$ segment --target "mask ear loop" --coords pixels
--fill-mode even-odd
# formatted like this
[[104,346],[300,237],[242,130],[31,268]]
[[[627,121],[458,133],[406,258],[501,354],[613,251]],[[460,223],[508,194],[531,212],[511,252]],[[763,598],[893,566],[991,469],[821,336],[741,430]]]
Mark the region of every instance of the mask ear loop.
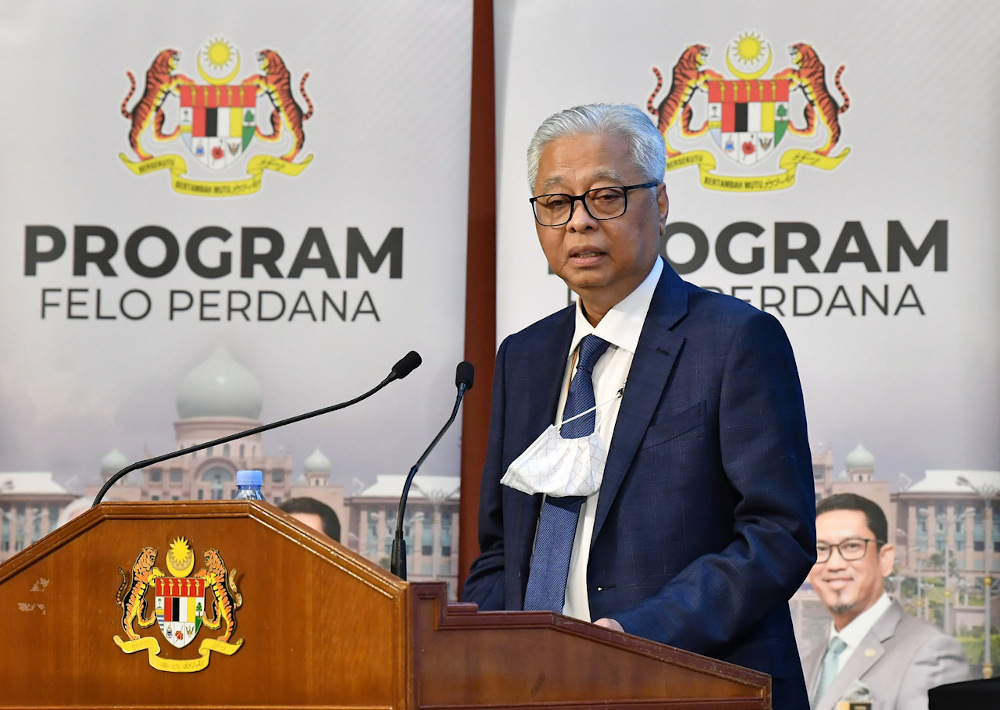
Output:
[[[613,397],[589,409],[579,413],[568,419],[564,419],[555,426],[558,431],[565,424],[603,408],[612,403],[616,400],[622,398],[626,387],[626,381]],[[595,423],[596,421],[596,414],[595,416]]]

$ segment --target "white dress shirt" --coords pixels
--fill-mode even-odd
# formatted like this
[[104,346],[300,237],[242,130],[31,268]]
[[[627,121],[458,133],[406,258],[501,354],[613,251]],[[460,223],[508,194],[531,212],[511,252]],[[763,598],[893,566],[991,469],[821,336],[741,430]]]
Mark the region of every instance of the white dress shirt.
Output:
[[[616,395],[626,381],[650,304],[663,268],[662,261],[658,257],[651,271],[636,289],[607,313],[595,328],[588,322],[578,300],[574,336],[567,354],[567,363],[555,424],[561,422],[576,359],[577,346],[586,335],[593,334],[609,342],[610,346],[597,362],[592,375],[595,392],[597,430],[606,448],[610,447],[621,401]],[[599,494],[599,490],[586,498],[581,510],[569,568],[564,614],[591,622],[586,574]]]

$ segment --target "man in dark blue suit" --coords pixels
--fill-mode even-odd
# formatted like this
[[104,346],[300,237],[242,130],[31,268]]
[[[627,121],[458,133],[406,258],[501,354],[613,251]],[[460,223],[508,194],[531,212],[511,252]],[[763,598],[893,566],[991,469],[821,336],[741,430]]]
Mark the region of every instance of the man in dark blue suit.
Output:
[[[528,150],[529,181],[540,243],[552,270],[580,297],[577,303],[505,339],[498,352],[492,395],[492,414],[479,517],[480,554],[464,587],[463,598],[486,610],[538,608],[538,586],[555,587],[557,601],[551,610],[771,674],[773,707],[784,710],[809,707],[787,604],[815,560],[814,493],[802,395],[791,347],[777,320],[739,300],[700,289],[682,280],[658,255],[668,215],[663,138],[645,114],[633,106],[590,105],[559,112],[541,124]],[[562,421],[577,382],[574,370],[586,336],[601,338],[603,348],[592,370],[593,446],[565,450],[551,426]],[[577,493],[568,571],[552,575],[551,544],[541,510],[571,499]],[[591,472],[591,484],[574,486],[580,470]],[[524,454],[540,436],[547,439]]]

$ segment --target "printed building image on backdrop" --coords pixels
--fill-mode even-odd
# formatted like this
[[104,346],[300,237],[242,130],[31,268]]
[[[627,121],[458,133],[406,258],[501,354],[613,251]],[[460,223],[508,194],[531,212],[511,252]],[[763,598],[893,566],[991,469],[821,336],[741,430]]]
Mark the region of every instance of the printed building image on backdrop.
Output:
[[[261,433],[135,470],[111,487],[104,500],[185,501],[189,500],[231,500],[236,492],[236,470],[261,470],[264,498],[277,505],[294,498],[310,497],[331,507],[341,524],[340,542],[387,569],[397,507],[405,475],[379,475],[371,486],[354,476],[347,491],[331,477],[336,465],[317,445],[298,472],[286,447],[279,446],[269,454]],[[264,395],[258,379],[220,345],[210,356],[182,378],[176,392],[175,451],[259,427]],[[78,499],[49,473],[0,472],[0,558],[2,562],[89,508],[102,485],[131,463],[116,446],[94,464],[94,474]],[[457,555],[459,480],[456,476],[423,475],[411,490],[404,527],[411,581],[443,580],[453,600],[457,590]],[[147,450],[136,458],[152,458]]]

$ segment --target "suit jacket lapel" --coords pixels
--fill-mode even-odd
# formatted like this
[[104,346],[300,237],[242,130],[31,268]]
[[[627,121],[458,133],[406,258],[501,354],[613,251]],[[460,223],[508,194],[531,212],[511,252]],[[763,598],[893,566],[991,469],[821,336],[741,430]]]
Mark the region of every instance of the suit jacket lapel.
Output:
[[878,619],[837,675],[817,705],[817,710],[835,710],[837,703],[848,691],[854,680],[858,679],[864,684],[863,677],[885,653],[884,642],[892,637],[903,613],[901,608],[894,601],[891,607]]
[[[534,441],[554,421],[566,365],[566,360],[575,328],[575,306],[567,308],[556,316],[556,321],[551,329],[542,332],[541,337],[528,341],[520,356],[526,360],[512,363],[512,371],[518,372],[518,381],[509,388],[529,395],[519,400],[532,403],[531,407],[507,415],[508,425],[516,419],[516,432],[510,452],[511,458],[503,463],[505,467]],[[506,493],[508,501],[517,506],[516,529],[511,531],[515,538],[515,544],[520,551],[517,555],[524,570],[521,592],[527,579],[526,570],[531,555],[537,523],[543,499],[543,494],[529,495],[509,489]]]
[[665,265],[648,310],[631,367],[609,450],[599,496],[591,545],[598,537],[614,500],[661,398],[671,371],[685,339],[670,330],[687,314],[689,288],[671,269]]
[[822,659],[825,654],[826,648],[826,644],[817,644],[817,646],[810,650],[803,659],[802,664],[806,686],[811,699],[817,683]]

